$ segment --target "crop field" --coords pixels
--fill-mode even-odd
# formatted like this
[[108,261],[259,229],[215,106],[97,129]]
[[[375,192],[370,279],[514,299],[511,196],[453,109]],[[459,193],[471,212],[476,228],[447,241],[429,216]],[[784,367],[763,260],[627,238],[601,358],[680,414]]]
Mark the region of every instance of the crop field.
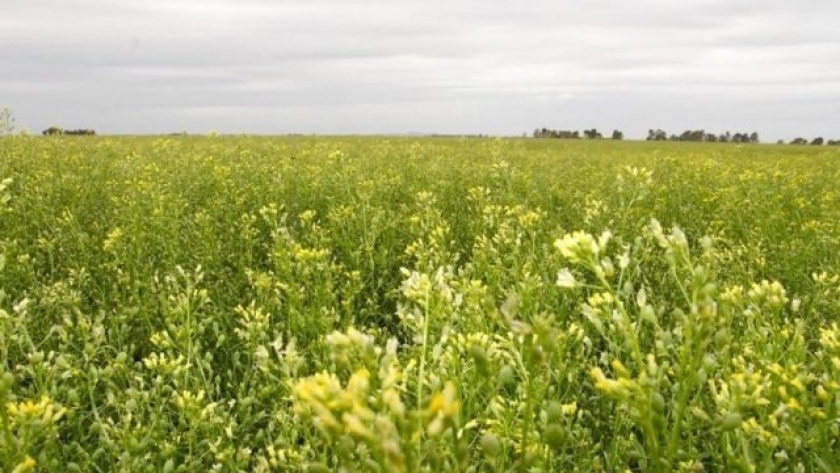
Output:
[[811,146],[614,142],[602,140],[213,137],[7,137],[0,141],[0,471],[167,472],[556,472],[835,472],[840,468],[840,150]]

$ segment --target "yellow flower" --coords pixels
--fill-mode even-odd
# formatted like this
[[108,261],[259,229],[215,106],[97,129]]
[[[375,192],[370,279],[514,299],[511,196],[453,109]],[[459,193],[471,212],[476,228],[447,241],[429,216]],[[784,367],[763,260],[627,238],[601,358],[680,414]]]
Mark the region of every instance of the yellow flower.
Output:
[[563,404],[561,407],[561,411],[564,415],[569,416],[570,416],[574,415],[577,411],[578,407],[576,402],[572,402],[567,404]]
[[555,248],[559,250],[562,256],[573,263],[578,263],[585,262],[597,257],[600,251],[604,249],[610,237],[609,232],[605,232],[598,241],[591,235],[584,232],[578,231],[573,233],[564,235],[564,237],[556,240],[554,244]]
[[350,413],[346,413],[341,417],[347,432],[354,437],[364,439],[372,439],[376,436],[373,431],[363,423],[361,419],[357,415]]
[[428,416],[432,419],[428,427],[429,435],[435,435],[443,431],[444,425],[453,421],[460,411],[460,403],[456,398],[456,388],[452,382],[447,382],[442,392],[438,392],[432,397],[427,410]]
[[33,470],[36,464],[35,460],[28,456],[26,456],[25,460],[16,466],[12,471],[12,473],[25,473]]
[[6,406],[7,411],[10,417],[21,419],[30,418],[39,418],[45,423],[51,423],[60,420],[66,412],[66,409],[57,405],[47,396],[42,396],[37,403],[30,400],[18,403],[8,402]]
[[603,392],[608,395],[622,395],[626,394],[626,388],[621,382],[607,378],[601,369],[597,367],[590,370],[590,375],[595,382],[595,388]]

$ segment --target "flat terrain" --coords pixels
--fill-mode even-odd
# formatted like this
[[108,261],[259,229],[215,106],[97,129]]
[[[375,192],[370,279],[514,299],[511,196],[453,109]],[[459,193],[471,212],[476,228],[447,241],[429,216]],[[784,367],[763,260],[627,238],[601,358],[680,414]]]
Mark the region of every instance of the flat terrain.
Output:
[[840,147],[500,139],[183,137],[11,138],[0,140],[0,347],[0,465],[7,471],[432,471],[836,471],[840,452]]

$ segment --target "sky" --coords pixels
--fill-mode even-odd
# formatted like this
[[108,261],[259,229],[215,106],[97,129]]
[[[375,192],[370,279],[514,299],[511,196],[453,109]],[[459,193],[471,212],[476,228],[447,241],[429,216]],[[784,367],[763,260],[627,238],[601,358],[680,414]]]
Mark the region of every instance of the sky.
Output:
[[763,141],[804,137],[840,138],[840,0],[634,0],[477,1],[433,0],[2,0],[0,7],[0,106],[10,106],[20,126],[36,132],[53,125],[69,128],[94,128],[100,133],[168,133],[172,132],[370,134],[429,133],[520,135],[539,127],[575,130],[595,127],[607,135],[619,128],[630,138],[643,138],[652,127],[675,133],[688,129],[758,132]]

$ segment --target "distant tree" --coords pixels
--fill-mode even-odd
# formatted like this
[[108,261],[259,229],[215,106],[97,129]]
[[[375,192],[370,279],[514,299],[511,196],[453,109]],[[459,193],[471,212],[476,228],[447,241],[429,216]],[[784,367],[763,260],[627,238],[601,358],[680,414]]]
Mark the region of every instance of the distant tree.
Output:
[[52,126],[47,129],[42,131],[43,136],[48,136],[63,135],[65,131],[61,128],[56,126]]
[[827,145],[832,146],[836,146],[840,145],[840,140],[828,140],[827,143]]
[[821,137],[817,137],[809,144],[817,146],[822,146],[824,143],[824,139]]
[[15,118],[11,110],[7,107],[2,107],[4,108],[0,108],[0,136],[13,134],[15,130]]
[[[712,133],[707,133],[704,129],[698,130],[686,130],[678,136],[672,135],[670,139],[676,141],[699,142],[715,142],[719,141],[718,136]],[[723,136],[722,134],[720,140]]]
[[797,137],[790,142],[790,144],[795,145],[803,145],[808,144],[808,142],[805,138]]
[[744,133],[737,133],[732,135],[731,142],[736,143],[758,143],[758,133],[754,132],[750,134]]
[[548,138],[571,139],[575,139],[579,138],[579,132],[575,131],[561,130],[554,130],[546,128],[542,128],[540,129],[535,129],[533,133],[534,138]]
[[615,129],[612,134],[612,139],[615,140],[623,140],[624,136],[622,131]]
[[584,134],[585,138],[590,139],[599,139],[603,138],[601,133],[597,131],[598,130],[594,128],[590,130],[584,130]]
[[[77,129],[73,130],[66,130],[63,134],[74,136],[92,136],[96,135],[95,130],[89,129]],[[483,137],[480,133],[478,137]]]
[[668,135],[664,130],[660,129],[655,129],[657,130],[650,129],[648,134],[647,141],[664,141],[668,140]]
[[777,139],[777,144],[780,145],[786,144],[785,143],[784,139],[779,139],[778,141]]

